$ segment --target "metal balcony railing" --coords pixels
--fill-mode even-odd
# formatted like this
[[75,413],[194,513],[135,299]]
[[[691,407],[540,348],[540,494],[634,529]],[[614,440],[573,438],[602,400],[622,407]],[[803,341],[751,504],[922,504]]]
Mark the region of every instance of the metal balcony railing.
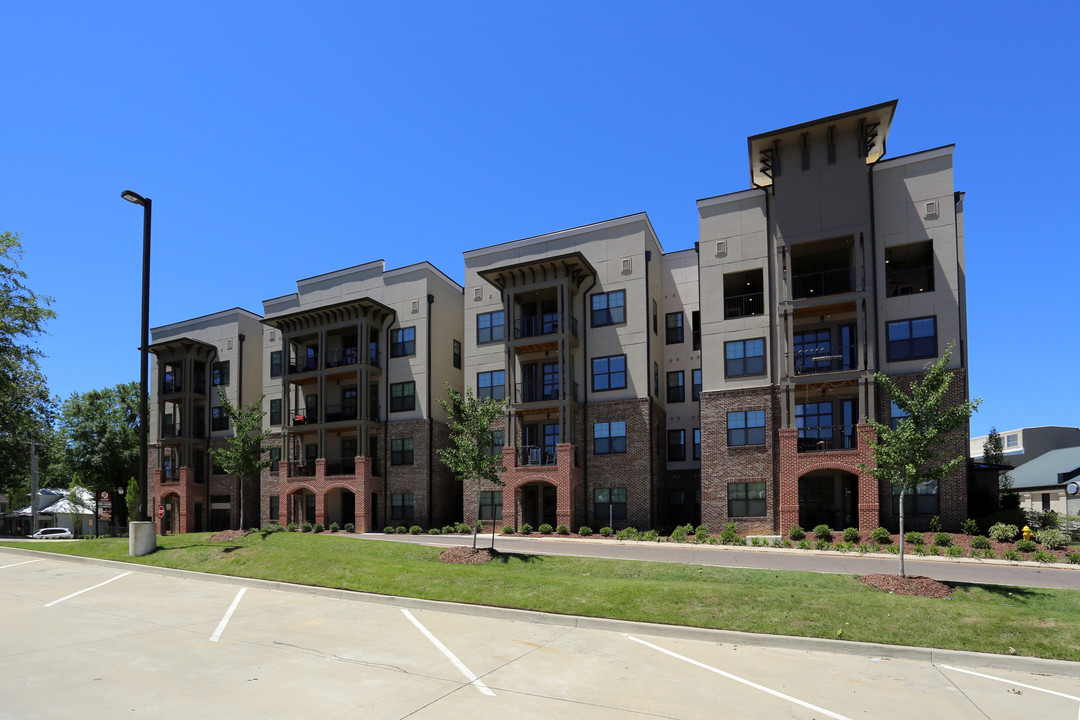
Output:
[[167,378],[163,381],[162,388],[162,393],[165,394],[178,393],[183,391],[183,382],[178,378],[173,378],[171,379]]
[[348,404],[328,404],[326,407],[326,422],[351,421],[357,419],[357,407],[355,403]]
[[[515,321],[513,329],[515,339],[537,337],[564,332],[567,327],[564,317],[553,315],[544,315],[532,317],[522,318]],[[569,330],[573,336],[578,337],[578,320],[570,315],[569,324]]]
[[857,433],[854,425],[833,425],[798,429],[797,452],[818,452],[857,449]]
[[300,358],[290,361],[287,371],[291,374],[307,372],[320,369],[319,363],[319,359],[316,355],[315,357],[306,357]]
[[296,426],[315,424],[318,422],[318,411],[302,409],[293,412],[291,416],[291,425]]
[[514,403],[552,402],[566,399],[577,400],[579,387],[577,382],[570,383],[571,394],[565,399],[562,394],[566,384],[562,382],[526,381],[515,385]]
[[341,458],[327,459],[325,466],[325,475],[355,475],[355,457],[349,457],[347,458]]
[[337,359],[328,359],[326,366],[329,368],[333,368],[358,364],[358,360],[357,347],[349,347],[343,349],[343,353],[338,350],[331,351]]
[[517,448],[517,461],[519,466],[547,466],[556,465],[557,461],[556,447],[552,445],[550,446],[521,446]]
[[934,287],[934,270],[932,266],[900,270],[886,270],[886,297],[895,297],[932,291]]
[[854,286],[854,267],[845,267],[830,270],[794,275],[792,279],[793,283],[792,291],[794,299],[805,299],[851,292]]
[[161,438],[172,438],[181,437],[181,427],[179,423],[166,423],[162,425],[161,434]]
[[847,371],[856,369],[856,362],[857,354],[855,345],[846,345],[844,346],[827,346],[811,348],[805,348],[794,353],[794,374],[798,376],[814,374]]
[[749,316],[762,315],[764,312],[763,293],[759,292],[735,296],[728,296],[724,298],[725,319],[730,319]]
[[303,461],[290,461],[288,464],[288,477],[314,477],[316,473],[316,460],[305,460]]

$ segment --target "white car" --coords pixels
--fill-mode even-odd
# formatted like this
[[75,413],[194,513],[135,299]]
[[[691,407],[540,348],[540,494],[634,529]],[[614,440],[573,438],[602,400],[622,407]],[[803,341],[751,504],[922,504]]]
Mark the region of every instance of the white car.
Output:
[[72,539],[73,535],[71,531],[64,528],[54,527],[52,528],[44,528],[30,536],[36,539]]

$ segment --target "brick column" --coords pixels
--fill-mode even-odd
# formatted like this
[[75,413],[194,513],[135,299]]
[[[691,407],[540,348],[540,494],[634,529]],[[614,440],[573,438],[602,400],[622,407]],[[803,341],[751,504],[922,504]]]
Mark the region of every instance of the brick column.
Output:
[[574,445],[570,443],[558,443],[556,447],[557,467],[556,489],[557,498],[556,525],[564,524],[571,528],[575,517],[574,512],[573,472],[574,468]]
[[798,524],[799,518],[797,455],[798,430],[794,428],[780,428],[779,433],[779,503],[779,533],[784,537],[792,526]]
[[[859,527],[866,533],[880,526],[880,509],[879,484],[877,480],[861,469],[858,474],[858,519]],[[870,447],[876,436],[871,425],[866,424],[856,425],[859,461],[868,465],[873,463],[873,455]]]

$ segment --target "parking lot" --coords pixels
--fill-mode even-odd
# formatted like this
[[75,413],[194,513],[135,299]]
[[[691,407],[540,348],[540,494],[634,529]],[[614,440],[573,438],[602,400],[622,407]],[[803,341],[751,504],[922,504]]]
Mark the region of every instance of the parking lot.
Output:
[[731,634],[450,606],[297,588],[128,565],[84,562],[0,549],[0,617],[4,618],[0,662],[6,680],[0,718],[59,716],[98,718],[155,712],[185,718],[232,716],[403,718],[489,717],[708,718],[735,716],[747,718],[1080,718],[1080,665],[951,653],[912,652],[851,644],[830,652],[824,643],[781,642],[763,646]]

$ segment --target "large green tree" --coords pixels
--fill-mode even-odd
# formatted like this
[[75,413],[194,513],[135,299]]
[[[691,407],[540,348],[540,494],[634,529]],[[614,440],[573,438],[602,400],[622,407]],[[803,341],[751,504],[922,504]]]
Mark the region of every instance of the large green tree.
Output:
[[135,381],[106,388],[72,394],[62,405],[58,428],[65,444],[66,465],[70,473],[78,473],[82,486],[94,491],[107,490],[114,491],[124,486],[129,477],[138,475],[140,455],[139,438],[139,388]]
[[[446,384],[447,398],[437,399],[450,418],[450,447],[437,450],[439,458],[462,483],[475,480],[477,484],[477,521],[480,519],[480,491],[484,481],[499,486],[506,484],[499,478],[503,470],[501,455],[493,455],[489,453],[493,440],[492,425],[501,418],[506,401],[473,396],[471,388],[467,388],[464,396]],[[475,549],[478,529],[478,522],[474,522],[473,548]],[[491,542],[494,547],[494,528]]]
[[23,251],[18,234],[5,232],[0,234],[0,492],[4,492],[26,483],[30,470],[30,442],[43,443],[54,418],[55,402],[49,395],[46,380],[38,363],[43,354],[34,342],[44,332],[47,321],[55,317],[50,296],[37,294],[24,283],[29,277],[20,267]]
[[262,396],[256,401],[246,406],[233,405],[220,388],[218,392],[222,409],[234,431],[233,437],[228,437],[226,447],[211,449],[210,453],[214,460],[225,472],[238,478],[240,506],[238,529],[244,530],[243,486],[245,480],[257,481],[263,469],[269,467],[272,461],[263,457],[271,448],[263,444],[269,435],[269,429],[263,427]]
[[930,482],[939,482],[950,475],[964,460],[964,454],[953,454],[949,447],[950,436],[967,426],[970,417],[980,404],[981,399],[963,401],[954,405],[948,405],[948,391],[955,376],[947,368],[953,348],[949,345],[939,359],[927,365],[922,379],[912,383],[907,393],[889,377],[882,373],[875,374],[875,379],[904,416],[894,426],[877,422],[871,423],[877,436],[870,442],[875,464],[863,466],[864,471],[879,480],[886,480],[900,489],[899,508],[900,537],[899,576],[904,578],[904,502],[906,494],[913,492],[918,485]]

